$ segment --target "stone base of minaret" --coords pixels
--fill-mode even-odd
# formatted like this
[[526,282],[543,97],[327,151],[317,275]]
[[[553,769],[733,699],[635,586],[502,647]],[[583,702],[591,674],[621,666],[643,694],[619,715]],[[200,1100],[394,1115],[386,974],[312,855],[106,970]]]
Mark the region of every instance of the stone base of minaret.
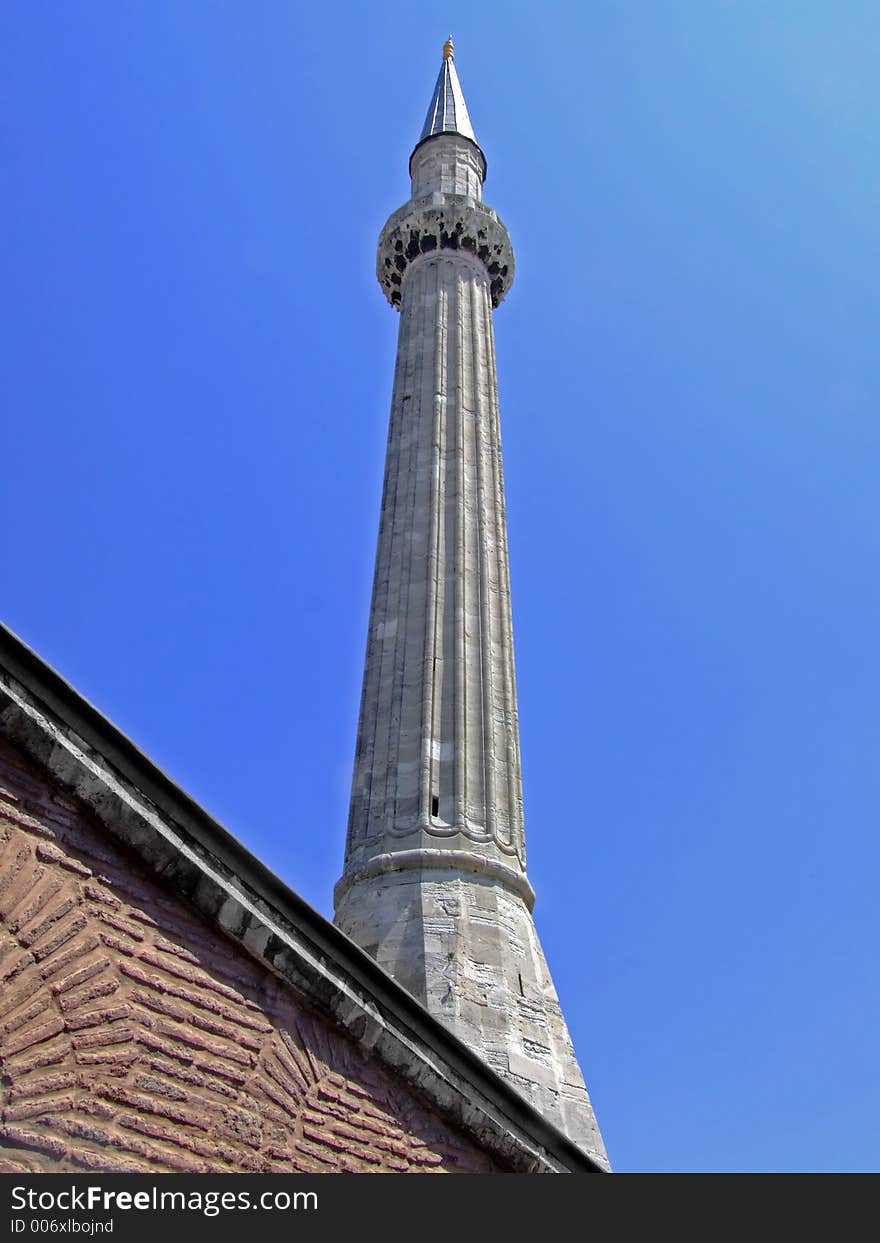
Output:
[[607,1156],[527,902],[491,876],[451,875],[447,867],[423,867],[377,875],[337,886],[336,924],[470,1047],[593,1158],[608,1169]]

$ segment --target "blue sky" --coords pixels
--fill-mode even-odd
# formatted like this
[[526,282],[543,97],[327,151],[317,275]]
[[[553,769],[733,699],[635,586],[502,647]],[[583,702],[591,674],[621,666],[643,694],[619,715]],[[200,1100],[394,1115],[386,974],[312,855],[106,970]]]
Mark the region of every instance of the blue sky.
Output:
[[489,160],[485,197],[511,228],[517,281],[496,316],[530,874],[538,895],[535,916],[615,1167],[621,1170],[868,1170],[880,1167],[877,980],[880,769],[878,324],[880,7],[868,1],[479,3],[414,6],[144,1],[54,5],[11,0],[0,11],[2,152],[3,619],[311,903],[327,915],[341,863],[397,325],[373,277],[376,236],[387,215],[408,197],[407,169],[449,30],[474,126]]

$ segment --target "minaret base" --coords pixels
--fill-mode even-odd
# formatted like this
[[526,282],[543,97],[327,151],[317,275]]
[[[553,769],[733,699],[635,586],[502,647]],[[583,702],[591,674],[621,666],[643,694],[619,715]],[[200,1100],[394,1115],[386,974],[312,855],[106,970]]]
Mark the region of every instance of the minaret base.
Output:
[[492,877],[471,874],[451,875],[448,867],[425,867],[370,876],[338,890],[335,923],[470,1047],[593,1158],[608,1168],[607,1156],[527,902],[523,896]]

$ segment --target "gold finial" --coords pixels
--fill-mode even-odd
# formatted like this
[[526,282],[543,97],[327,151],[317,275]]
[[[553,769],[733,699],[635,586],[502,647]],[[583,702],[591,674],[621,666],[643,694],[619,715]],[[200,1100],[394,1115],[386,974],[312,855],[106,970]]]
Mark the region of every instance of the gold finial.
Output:
[[443,57],[444,61],[454,59],[454,47],[452,37],[450,36],[443,45]]

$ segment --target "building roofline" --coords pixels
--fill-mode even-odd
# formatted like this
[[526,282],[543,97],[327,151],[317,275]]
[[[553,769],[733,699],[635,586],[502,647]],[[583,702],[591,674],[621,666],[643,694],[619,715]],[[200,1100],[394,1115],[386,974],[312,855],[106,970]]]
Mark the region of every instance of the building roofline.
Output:
[[[121,778],[118,790],[108,792],[107,781],[91,807],[108,826],[157,868],[160,853],[164,877],[241,945],[353,1033],[379,1016],[387,1040],[376,1039],[376,1053],[454,1117],[457,1124],[518,1167],[577,1173],[601,1173],[605,1170],[532,1106],[341,931],[285,884],[21,639],[0,622],[0,688],[0,719],[12,739],[46,764],[86,802],[97,779]],[[144,833],[151,809],[163,820],[165,831],[146,844]],[[148,801],[133,811],[131,797],[114,819],[110,806],[121,808],[125,793]],[[89,781],[79,790],[75,768],[90,763]],[[322,987],[309,992],[310,972],[326,972]],[[139,816],[138,831],[129,837],[117,827]],[[230,924],[229,905],[237,906],[238,924]],[[175,852],[182,867],[169,869],[169,859]],[[407,1067],[405,1049],[420,1065]]]

